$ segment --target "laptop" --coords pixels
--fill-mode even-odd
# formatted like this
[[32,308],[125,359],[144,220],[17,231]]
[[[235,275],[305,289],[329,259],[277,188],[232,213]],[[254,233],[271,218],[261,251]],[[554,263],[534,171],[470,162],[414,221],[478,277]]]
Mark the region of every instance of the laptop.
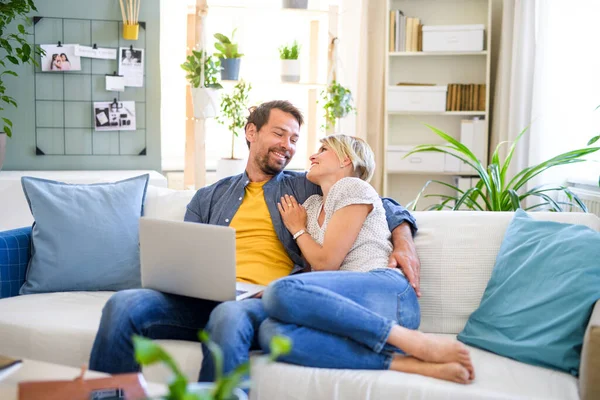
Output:
[[141,278],[142,287],[153,289],[163,292],[219,302],[244,299],[252,296],[263,290],[265,286],[236,282],[235,239],[235,232],[234,228],[199,223],[172,221],[141,217],[139,237],[140,243]]

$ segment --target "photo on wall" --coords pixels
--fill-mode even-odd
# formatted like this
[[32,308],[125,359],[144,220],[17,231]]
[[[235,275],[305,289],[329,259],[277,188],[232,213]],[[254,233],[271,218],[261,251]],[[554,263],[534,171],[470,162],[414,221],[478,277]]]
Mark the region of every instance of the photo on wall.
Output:
[[45,51],[45,55],[41,57],[41,65],[42,71],[47,72],[76,71],[81,71],[81,61],[80,57],[75,55],[75,49],[76,45],[39,45]]
[[145,50],[131,47],[123,47],[119,49],[119,75],[125,76],[125,86],[134,87],[143,87],[144,77],[144,51]]
[[132,131],[136,130],[136,124],[135,101],[124,101],[122,102],[114,101],[112,102],[93,102],[94,111],[95,129],[97,131]]

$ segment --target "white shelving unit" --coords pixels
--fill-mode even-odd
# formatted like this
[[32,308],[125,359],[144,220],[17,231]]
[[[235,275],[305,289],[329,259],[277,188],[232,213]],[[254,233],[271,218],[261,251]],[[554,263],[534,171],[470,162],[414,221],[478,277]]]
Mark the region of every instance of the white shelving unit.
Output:
[[[487,121],[485,136],[486,149],[488,144],[490,97],[491,35],[491,0],[388,0],[386,18],[386,41],[389,41],[389,11],[399,9],[408,17],[419,17],[422,25],[456,25],[481,24],[485,25],[484,38],[484,51],[471,52],[386,52],[386,81],[389,87],[401,82],[426,83],[440,85],[447,85],[452,83],[467,84],[486,84],[485,111],[408,112],[402,111],[388,111],[388,96],[386,91],[384,103],[385,121],[384,128],[385,146],[414,146],[422,144],[443,144],[443,140],[428,129],[425,124],[433,126],[460,140],[460,130],[461,120],[478,117]],[[433,179],[453,184],[456,176],[473,176],[473,174],[446,172],[441,167],[440,172],[388,171],[387,150],[384,157],[384,195],[392,197],[405,205],[413,200],[428,180]],[[426,193],[454,195],[449,188],[432,184]],[[437,198],[421,198],[418,205],[419,211],[438,202]],[[385,49],[389,49],[388,42]]]

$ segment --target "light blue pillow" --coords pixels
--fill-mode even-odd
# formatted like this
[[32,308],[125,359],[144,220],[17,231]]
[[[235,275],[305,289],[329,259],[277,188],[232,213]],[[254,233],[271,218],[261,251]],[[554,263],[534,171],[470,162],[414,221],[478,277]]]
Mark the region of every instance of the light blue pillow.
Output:
[[139,219],[143,212],[143,207],[149,175],[147,174],[114,183],[83,185],[68,184],[23,176],[21,183],[34,219],[32,234],[31,256],[25,280],[19,294],[27,294],[62,291],[84,291],[117,290],[140,287],[139,228]]
[[578,375],[584,333],[594,304],[600,297],[600,234],[587,226],[535,220],[519,209],[515,215],[505,234],[491,277],[478,308],[470,317],[464,329],[457,337],[461,342],[523,362],[569,372],[574,376]]

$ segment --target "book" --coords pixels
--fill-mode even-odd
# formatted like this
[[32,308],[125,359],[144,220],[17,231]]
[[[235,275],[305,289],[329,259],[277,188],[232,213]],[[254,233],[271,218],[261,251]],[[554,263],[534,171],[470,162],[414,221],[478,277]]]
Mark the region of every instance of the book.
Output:
[[0,355],[0,381],[20,368],[21,364],[22,364],[22,360],[9,357]]

